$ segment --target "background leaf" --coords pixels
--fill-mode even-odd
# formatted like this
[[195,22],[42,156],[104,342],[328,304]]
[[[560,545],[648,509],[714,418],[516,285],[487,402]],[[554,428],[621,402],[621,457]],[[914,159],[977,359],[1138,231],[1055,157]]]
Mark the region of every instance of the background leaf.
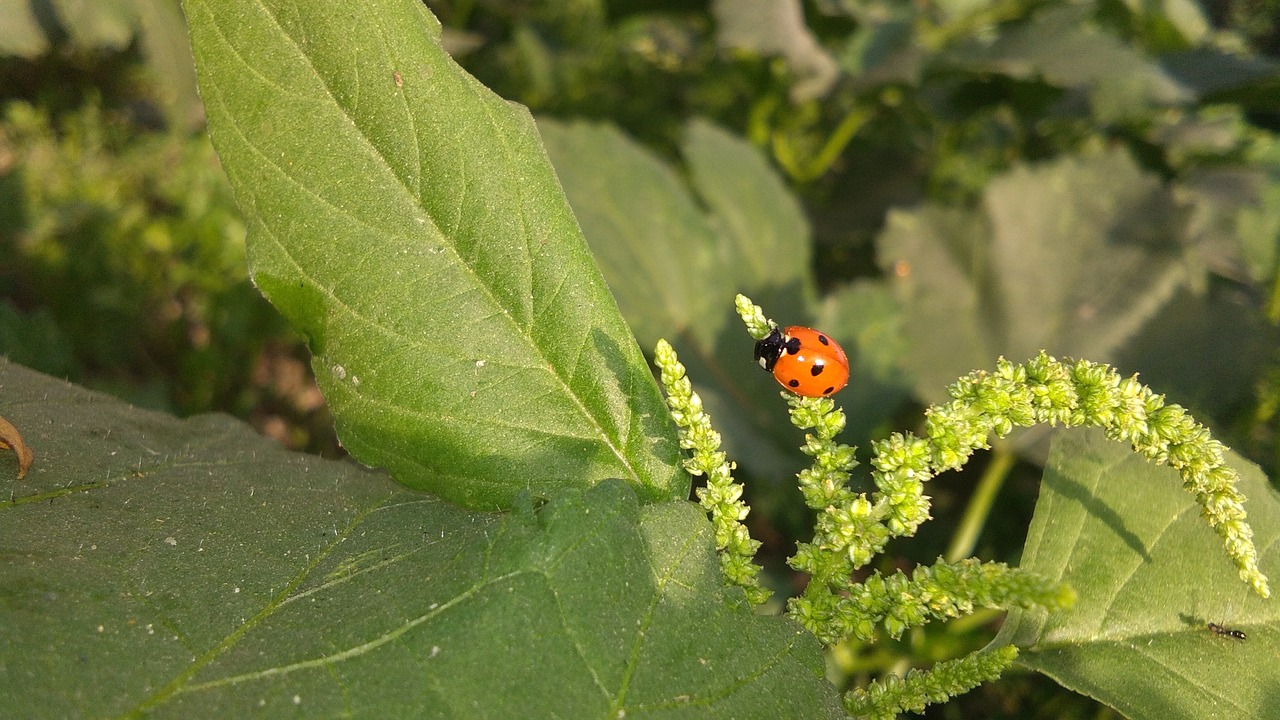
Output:
[[48,43],[37,16],[29,0],[0,0],[0,14],[5,20],[0,26],[0,54],[11,54],[26,57],[32,57],[46,51]]
[[628,485],[612,480],[587,491],[568,490],[536,512],[526,507],[507,517],[467,511],[397,485],[377,471],[287,452],[226,416],[205,415],[184,421],[146,412],[0,360],[0,412],[25,428],[41,459],[24,482],[13,481],[12,458],[0,456],[0,589],[0,708],[20,718],[114,717],[145,711],[149,717],[509,717],[530,712],[558,717],[842,717],[838,696],[825,678],[818,642],[788,620],[754,615],[738,589],[724,589],[708,523],[697,506],[684,502],[640,506]]
[[133,3],[128,0],[51,0],[47,2],[36,0],[36,4],[45,5],[57,13],[58,19],[75,42],[86,46],[123,47],[129,43],[134,33]]
[[906,333],[914,352],[906,356],[917,381],[917,393],[931,402],[942,401],[945,385],[974,368],[989,366],[1000,354],[1018,362],[1043,349],[1052,354],[1108,360],[1178,289],[1195,278],[1177,238],[1181,227],[1172,200],[1153,175],[1141,171],[1124,152],[1065,159],[1035,167],[1019,166],[991,184],[985,195],[985,215],[930,208],[892,214],[880,244],[880,264],[893,276],[898,297],[906,309]]
[[473,507],[505,507],[524,488],[539,494],[617,476],[631,482],[645,499],[687,497],[689,478],[677,469],[674,429],[648,368],[587,250],[526,111],[502,101],[457,67],[438,45],[439,26],[419,3],[408,0],[290,4],[191,0],[186,6],[210,130],[249,223],[251,271],[260,289],[309,340],[318,382],[332,408],[343,445],[364,462],[387,468],[400,481]]
[[684,174],[609,125],[539,119],[539,128],[575,213],[625,316],[646,349],[665,336],[675,347],[723,436],[731,457],[757,475],[784,486],[804,461],[796,449],[798,435],[786,418],[775,381],[752,361],[752,344],[732,306],[736,292],[747,293],[781,324],[817,324],[842,342],[853,362],[850,386],[839,395],[850,409],[850,436],[860,443],[901,404],[908,390],[895,363],[902,350],[894,304],[883,283],[863,282],[833,294],[819,307],[814,298],[808,225],[801,207],[757,149],[744,140],[706,122],[689,123],[680,149],[688,171]]
[[659,337],[687,335],[709,345],[730,320],[736,271],[728,262],[729,252],[673,168],[610,125],[579,122],[567,124],[541,118],[537,126],[592,251],[622,310],[643,346],[651,350]]
[[[130,51],[130,45],[137,41],[147,61],[155,87],[147,95],[145,105],[158,104],[171,128],[196,129],[203,125],[203,114],[195,84],[195,75],[181,11],[173,0],[0,0],[0,56],[13,55],[39,62],[42,55],[74,56],[78,52],[98,55],[91,63],[104,63],[104,56]],[[26,85],[29,81],[20,74],[6,79],[17,85]],[[149,115],[140,102],[135,112]],[[95,88],[101,93],[111,95],[111,88]]]
[[1094,8],[1085,5],[1059,4],[1037,14],[1028,22],[1007,31],[991,42],[970,42],[955,52],[949,59],[967,70],[983,70],[1023,78],[1042,77],[1047,83],[1086,93],[1094,116],[1100,121],[1112,122],[1140,116],[1152,105],[1180,105],[1194,100],[1193,94],[1153,60],[1115,35],[1101,31],[1086,20]]
[[804,10],[799,0],[716,0],[710,4],[716,20],[716,41],[721,48],[740,51],[744,50],[766,56],[783,56],[796,77],[791,90],[792,99],[802,102],[827,93],[839,75],[839,66],[804,22]]
[[742,286],[751,289],[757,303],[766,303],[772,313],[795,312],[812,301],[814,290],[810,226],[801,205],[762,153],[745,140],[707,122],[694,120],[688,124],[682,148],[692,187],[708,210],[710,217],[730,251],[729,264]]
[[[1280,608],[1274,600],[1262,600],[1244,584],[1173,469],[1147,463],[1122,444],[1106,440],[1099,430],[1057,433],[1023,556],[1022,567],[1069,584],[1080,594],[1073,609],[1055,614],[1018,610],[1011,612],[994,644],[1013,642],[1024,648],[1018,662],[1049,675],[1067,687],[1103,701],[1135,720],[1223,717],[1268,717],[1273,714],[1280,677],[1274,659],[1280,643]],[[1240,472],[1262,571],[1274,579],[1280,571],[1280,497],[1257,467],[1230,452],[1229,463]],[[1206,629],[1209,621],[1247,633],[1246,642],[1222,637]]]

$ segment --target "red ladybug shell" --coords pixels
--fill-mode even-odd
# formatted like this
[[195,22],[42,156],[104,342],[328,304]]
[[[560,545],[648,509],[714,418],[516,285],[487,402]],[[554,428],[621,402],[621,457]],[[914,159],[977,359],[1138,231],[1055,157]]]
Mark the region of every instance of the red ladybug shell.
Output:
[[780,331],[776,328],[765,338],[755,344],[755,357],[763,368],[771,371],[774,377],[782,386],[799,395],[809,397],[823,397],[832,395],[847,385],[849,374],[849,362],[843,349],[827,335],[816,330],[801,326],[789,326]]

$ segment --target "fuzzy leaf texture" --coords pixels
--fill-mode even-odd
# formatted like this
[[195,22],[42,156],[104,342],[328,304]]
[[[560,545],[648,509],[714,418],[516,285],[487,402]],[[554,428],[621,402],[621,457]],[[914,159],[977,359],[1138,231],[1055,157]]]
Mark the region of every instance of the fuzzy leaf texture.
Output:
[[616,481],[561,492],[535,512],[528,504],[504,516],[465,510],[394,483],[381,472],[286,451],[226,416],[204,415],[180,422],[0,361],[0,412],[22,428],[38,455],[25,481],[17,481],[13,454],[0,454],[0,716],[20,718],[480,718],[540,717],[615,718],[844,717],[836,691],[825,678],[819,643],[789,620],[755,615],[737,590],[725,590],[704,513],[690,502],[639,504],[629,485]]
[[[1022,569],[1071,584],[1078,597],[1070,612],[1052,613],[1014,609],[993,645],[1016,644],[1021,650],[1018,663],[1049,675],[1068,688],[1100,699],[1134,720],[1189,720],[1216,717],[1256,718],[1275,717],[1280,672],[1274,660],[1280,644],[1280,603],[1262,598],[1244,584],[1191,496],[1178,490],[1179,476],[1172,468],[1152,464],[1095,430],[1072,430],[1056,434],[1021,564]],[[1247,509],[1263,573],[1280,573],[1280,497],[1256,466],[1229,452],[1226,461],[1241,474],[1239,488],[1248,496]],[[1246,641],[1219,635],[1207,627],[1210,622],[1246,633]]]
[[649,370],[584,242],[526,111],[494,95],[455,65],[439,46],[439,25],[417,0],[378,0],[363,3],[225,0],[188,0],[185,5],[210,132],[249,225],[250,268],[255,283],[310,343],[315,374],[333,412],[341,441],[360,461],[389,470],[400,482],[476,508],[506,507],[525,488],[537,495],[617,477],[628,481],[644,500],[686,498],[690,481],[679,469],[675,432]]

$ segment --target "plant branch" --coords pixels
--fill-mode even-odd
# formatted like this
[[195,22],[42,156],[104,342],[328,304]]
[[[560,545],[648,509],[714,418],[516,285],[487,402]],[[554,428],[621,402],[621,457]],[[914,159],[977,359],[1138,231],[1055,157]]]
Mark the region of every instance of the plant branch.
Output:
[[1016,462],[1016,455],[1003,445],[998,445],[991,454],[991,460],[980,479],[968,504],[955,534],[944,556],[947,561],[954,562],[971,555],[1002,485]]

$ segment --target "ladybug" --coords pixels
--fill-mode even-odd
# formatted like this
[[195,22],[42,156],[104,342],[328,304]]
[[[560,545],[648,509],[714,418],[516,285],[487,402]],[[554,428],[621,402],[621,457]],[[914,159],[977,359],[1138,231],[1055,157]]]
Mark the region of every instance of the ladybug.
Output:
[[827,335],[811,328],[799,326],[789,326],[782,330],[775,327],[768,336],[755,343],[754,356],[763,369],[770,371],[780,384],[792,392],[805,397],[827,397],[845,387],[849,378],[849,362],[843,349]]

